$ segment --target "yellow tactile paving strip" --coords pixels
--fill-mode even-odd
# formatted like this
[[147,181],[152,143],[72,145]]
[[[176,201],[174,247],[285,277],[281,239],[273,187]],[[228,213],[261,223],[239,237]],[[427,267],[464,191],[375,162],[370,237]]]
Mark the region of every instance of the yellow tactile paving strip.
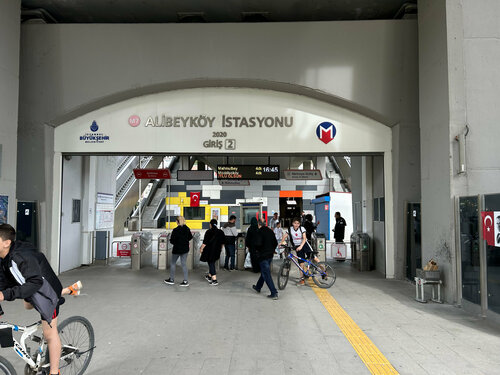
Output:
[[330,293],[325,289],[318,288],[309,280],[312,288],[335,322],[341,330],[372,374],[382,375],[389,374],[399,374],[396,370],[380,351],[338,303]]

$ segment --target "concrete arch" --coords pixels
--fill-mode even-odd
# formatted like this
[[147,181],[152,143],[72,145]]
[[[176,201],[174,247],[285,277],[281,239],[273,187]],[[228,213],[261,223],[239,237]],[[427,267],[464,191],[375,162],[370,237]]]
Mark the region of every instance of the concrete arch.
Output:
[[112,94],[95,100],[72,110],[47,122],[47,124],[53,127],[57,127],[65,123],[83,115],[101,108],[127,100],[142,96],[178,90],[202,88],[241,88],[260,89],[292,94],[303,96],[346,109],[350,111],[354,112],[390,127],[396,125],[383,115],[357,103],[345,99],[341,97],[305,86],[290,83],[257,79],[201,79],[173,81],[136,88]]

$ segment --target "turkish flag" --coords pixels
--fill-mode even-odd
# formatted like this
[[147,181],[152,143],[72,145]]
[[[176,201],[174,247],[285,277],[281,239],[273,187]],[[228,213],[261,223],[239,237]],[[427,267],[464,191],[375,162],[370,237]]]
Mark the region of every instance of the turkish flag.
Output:
[[201,192],[190,192],[190,206],[193,207],[199,207],[200,203],[200,200]]
[[483,239],[486,240],[487,244],[491,246],[495,246],[495,236],[494,223],[493,219],[495,214],[491,211],[482,211],[481,213],[483,224]]

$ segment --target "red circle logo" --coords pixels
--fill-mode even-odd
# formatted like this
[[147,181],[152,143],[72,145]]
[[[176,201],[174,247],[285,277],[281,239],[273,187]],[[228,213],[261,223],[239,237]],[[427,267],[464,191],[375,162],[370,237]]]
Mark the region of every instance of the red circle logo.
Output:
[[135,115],[131,115],[128,120],[129,125],[133,127],[136,127],[141,124],[140,123],[141,121],[139,116]]

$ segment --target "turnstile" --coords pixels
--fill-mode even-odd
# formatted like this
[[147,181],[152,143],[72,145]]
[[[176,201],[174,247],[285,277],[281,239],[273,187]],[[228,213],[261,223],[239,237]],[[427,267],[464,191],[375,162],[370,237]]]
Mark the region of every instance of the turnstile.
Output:
[[237,269],[240,270],[244,270],[244,264],[246,255],[245,238],[245,233],[239,233],[236,240],[236,259]]
[[158,259],[157,263],[159,271],[160,270],[165,270],[167,267],[169,256],[168,252],[169,248],[169,242],[170,234],[166,232],[161,232],[158,236]]
[[138,270],[143,267],[152,266],[152,232],[136,232],[132,234],[131,244],[132,242],[131,253],[131,266],[133,270]]
[[318,257],[320,261],[325,262],[326,262],[326,238],[325,234],[321,233],[315,233],[315,239],[314,237],[315,243],[314,249],[318,252]]

